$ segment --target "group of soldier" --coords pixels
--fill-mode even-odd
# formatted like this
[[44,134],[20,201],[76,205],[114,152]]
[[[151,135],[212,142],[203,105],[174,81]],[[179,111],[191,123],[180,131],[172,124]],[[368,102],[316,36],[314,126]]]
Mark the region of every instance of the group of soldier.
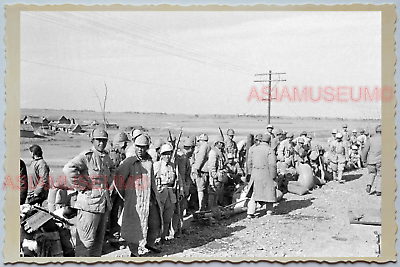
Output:
[[[109,138],[108,133],[102,128],[94,129],[90,134],[93,147],[81,153],[66,164],[63,169],[66,179],[50,185],[51,190],[45,190],[46,178],[49,174],[49,168],[44,160],[40,146],[34,145],[29,148],[33,159],[28,183],[33,186],[21,191],[21,203],[42,205],[47,200],[47,208],[51,211],[62,208],[66,214],[76,213],[76,256],[101,256],[104,239],[117,246],[123,242],[129,247],[132,257],[139,257],[139,248],[144,247],[155,253],[161,252],[159,247],[171,238],[179,238],[182,231],[183,218],[191,212],[201,212],[231,204],[233,192],[241,185],[246,184],[249,190],[247,194],[249,201],[247,207],[248,218],[253,218],[258,204],[266,206],[266,215],[273,215],[273,205],[279,198],[278,193],[295,192],[305,184],[295,180],[312,179],[311,185],[322,185],[331,180],[343,183],[343,170],[368,167],[369,176],[366,191],[380,196],[381,147],[381,126],[377,126],[372,137],[362,131],[353,131],[351,135],[347,132],[347,125],[343,125],[343,131],[334,130],[326,145],[313,144],[311,137],[305,131],[295,138],[294,134],[280,130],[268,125],[265,134],[249,134],[247,138],[236,143],[234,139],[235,133],[233,129],[228,129],[225,135],[221,133],[213,143],[209,142],[208,134],[203,133],[198,136],[182,137],[182,130],[178,138],[170,133],[165,139],[153,139],[146,133],[136,128],[130,133],[120,132],[113,138],[110,148],[106,149]],[[312,171],[311,177],[301,178],[304,165]],[[21,160],[21,172],[28,176]],[[66,193],[72,188],[73,194]],[[376,190],[371,192],[374,184]]]

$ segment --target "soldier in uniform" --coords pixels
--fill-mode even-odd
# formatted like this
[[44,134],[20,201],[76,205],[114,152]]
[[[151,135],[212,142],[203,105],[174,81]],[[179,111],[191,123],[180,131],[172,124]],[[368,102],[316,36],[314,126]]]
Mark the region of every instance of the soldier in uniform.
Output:
[[350,132],[349,134],[347,124],[343,124],[342,129],[343,129],[342,134],[343,135],[343,139],[345,142],[349,142],[350,140]]
[[160,199],[162,214],[164,224],[163,227],[163,231],[161,234],[161,243],[164,243],[169,233],[170,228],[177,201],[177,198],[175,192],[177,180],[176,168],[175,164],[171,162],[171,158],[173,150],[172,146],[168,143],[161,146],[161,157],[159,161],[154,163],[154,173],[158,191]]
[[356,145],[357,141],[357,131],[355,128],[352,132],[352,135],[350,137],[350,144],[352,145]]
[[308,155],[309,149],[307,145],[306,146],[305,141],[303,137],[299,137],[297,141],[297,145],[294,147],[295,155],[295,160],[296,164],[300,164],[298,163],[304,164],[309,163],[309,160]]
[[381,125],[378,125],[375,129],[376,134],[369,139],[366,143],[362,152],[367,159],[367,165],[369,176],[368,182],[367,183],[366,192],[370,194],[373,185],[375,184],[375,193],[377,196],[381,196],[381,167],[382,163],[381,152],[381,144],[382,140],[381,135]]
[[151,157],[154,163],[160,160],[160,150],[163,143],[162,139],[160,138],[158,139],[156,139],[152,145],[150,147],[148,151],[148,153]]
[[349,157],[348,147],[346,144],[343,140],[343,136],[341,133],[337,133],[336,136],[336,140],[332,143],[331,148],[332,153],[333,151],[334,159],[336,159],[337,168],[338,169],[333,171],[333,179],[339,182],[342,183],[344,182],[343,177],[343,173],[346,163],[347,161],[348,163]]
[[349,161],[347,165],[347,168],[351,170],[353,169],[357,169],[361,168],[361,156],[359,152],[359,149],[357,145],[352,145],[349,157]]
[[253,218],[255,213],[256,202],[260,202],[262,204],[266,204],[267,215],[271,215],[273,211],[273,203],[276,202],[275,180],[276,176],[276,157],[268,143],[272,140],[270,134],[265,134],[262,139],[260,145],[252,148],[249,152],[248,162],[249,174],[251,174],[249,185],[250,190],[247,197],[250,197],[247,213],[249,218]]
[[[118,223],[118,219],[122,213],[123,207],[123,201],[119,194],[118,188],[112,187],[111,198],[112,208],[110,213],[109,222],[109,231],[108,235],[109,235],[108,241],[112,244],[118,246],[118,244],[122,240],[120,236],[120,227]],[[109,153],[110,157],[114,164],[114,167],[117,168],[122,162],[126,157],[125,151],[127,147],[129,140],[127,134],[124,132],[119,132],[114,136],[113,141],[113,146]]]
[[74,206],[78,210],[76,228],[77,233],[76,242],[76,256],[81,257],[99,257],[101,256],[108,214],[111,204],[108,189],[110,185],[109,180],[112,176],[114,171],[112,162],[108,154],[105,150],[108,139],[108,133],[103,129],[98,128],[93,130],[91,134],[91,140],[94,146],[88,150],[84,151],[70,161],[64,166],[63,171],[67,178],[77,191],[77,199]]
[[126,241],[131,252],[131,257],[138,257],[138,246],[143,245],[149,250],[156,253],[162,252],[155,246],[155,241],[160,233],[163,224],[162,221],[161,205],[154,174],[153,163],[147,152],[149,145],[149,141],[148,137],[142,134],[135,138],[135,154],[125,159],[123,163],[118,167],[115,184],[125,201],[124,210],[122,217],[121,235]]
[[227,181],[227,175],[225,166],[226,162],[224,151],[224,145],[225,145],[221,136],[220,135],[212,148],[209,153],[208,165],[209,173],[209,208],[212,208],[218,206],[218,203],[221,198],[224,183]]
[[198,139],[198,147],[197,152],[195,155],[195,159],[194,163],[192,167],[192,177],[195,177],[197,187],[198,195],[199,207],[199,211],[205,211],[207,207],[209,194],[208,195],[209,178],[208,163],[207,165],[208,160],[208,156],[211,148],[208,143],[208,136],[205,134],[201,134]]
[[132,141],[132,146],[129,147],[126,152],[126,157],[129,157],[135,155],[135,139],[139,136],[143,134],[142,130],[138,129],[133,129],[131,133]]
[[266,134],[269,134],[271,137],[271,141],[274,137],[275,139],[275,136],[273,132],[274,127],[270,124],[266,126],[267,131]]
[[238,148],[236,142],[233,140],[234,136],[235,133],[233,129],[228,129],[227,132],[228,139],[225,142],[225,150],[226,154],[229,153],[233,154],[235,158],[235,160],[238,156]]
[[334,143],[336,139],[336,135],[338,132],[338,130],[337,129],[333,129],[332,132],[332,136],[328,139],[327,144],[328,142],[328,151],[330,150],[331,144],[333,144]]
[[232,204],[232,199],[235,188],[237,184],[241,183],[241,179],[244,175],[244,171],[243,169],[238,162],[235,162],[235,159],[233,154],[229,153],[227,155],[227,165],[226,163],[227,177],[228,177],[227,181],[224,185],[223,202],[223,206],[229,205]]
[[46,162],[43,158],[43,153],[41,147],[38,145],[32,145],[29,149],[32,156],[32,162],[29,168],[28,175],[29,173],[28,181],[27,204],[33,205],[37,203],[41,205],[48,197],[49,183],[49,176],[50,170]]
[[183,147],[184,149],[183,156],[185,157],[186,161],[189,161],[190,173],[190,178],[191,180],[189,188],[188,205],[187,209],[192,209],[197,210],[198,208],[198,196],[196,182],[195,177],[192,177],[192,166],[194,163],[194,152],[196,144],[195,143],[195,138],[193,137],[189,137],[185,139]]

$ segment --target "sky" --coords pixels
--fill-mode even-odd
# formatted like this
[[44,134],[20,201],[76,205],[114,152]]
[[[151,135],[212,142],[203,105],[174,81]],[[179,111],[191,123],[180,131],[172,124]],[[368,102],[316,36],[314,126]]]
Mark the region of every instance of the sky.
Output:
[[[271,116],[307,117],[380,118],[380,102],[363,97],[358,101],[352,101],[349,87],[353,88],[353,99],[357,99],[360,85],[372,94],[374,87],[381,87],[381,12],[289,12],[21,12],[21,108],[38,108],[100,111],[99,99],[103,101],[106,85],[108,89],[106,111],[158,112],[196,114],[267,114],[267,101],[261,101],[263,86],[269,86],[267,82],[255,82],[261,79],[267,80],[269,76],[254,76],[261,73],[286,73],[279,75],[272,75],[272,79],[286,81],[272,81],[272,86],[279,92],[271,104]],[[311,88],[316,101],[293,99],[295,87],[301,90],[305,87]],[[286,85],[289,97],[281,96]],[[318,101],[317,94],[320,86],[323,95]],[[341,97],[337,95],[338,87],[343,87]],[[328,87],[333,96],[324,94]]]

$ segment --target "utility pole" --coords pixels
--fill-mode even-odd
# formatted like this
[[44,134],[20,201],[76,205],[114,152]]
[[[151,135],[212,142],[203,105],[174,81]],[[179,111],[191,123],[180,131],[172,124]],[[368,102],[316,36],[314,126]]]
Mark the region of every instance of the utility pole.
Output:
[[[262,83],[264,82],[268,82],[269,86],[268,87],[269,94],[268,92],[268,99],[265,100],[269,103],[268,104],[267,123],[270,124],[271,110],[271,101],[273,100],[271,97],[271,93],[272,87],[271,89],[272,83],[271,85],[272,81],[278,81],[276,82],[283,81],[287,81],[284,79],[280,79],[280,75],[283,74],[287,74],[285,73],[272,73],[271,69],[268,73],[264,74],[255,74],[255,76],[263,76],[268,75],[268,80],[263,80],[255,81],[253,82],[258,82]],[[278,79],[272,79],[272,75],[279,75]]]

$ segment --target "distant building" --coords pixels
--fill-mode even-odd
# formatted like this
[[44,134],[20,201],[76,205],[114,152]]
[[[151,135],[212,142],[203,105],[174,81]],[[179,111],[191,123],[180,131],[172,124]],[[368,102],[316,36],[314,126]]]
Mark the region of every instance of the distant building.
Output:
[[82,133],[83,131],[82,127],[80,126],[82,125],[76,124],[71,124],[69,128],[68,127],[68,132],[73,133]]
[[63,115],[61,117],[59,116],[49,116],[48,118],[50,122],[58,122],[60,124],[71,124],[71,120],[69,119]]
[[30,115],[23,117],[23,124],[28,124],[32,126],[35,129],[43,127],[48,127],[50,121],[46,118],[42,116]]
[[33,125],[27,124],[20,124],[20,137],[32,138],[35,137],[34,130],[35,129],[31,126]]

